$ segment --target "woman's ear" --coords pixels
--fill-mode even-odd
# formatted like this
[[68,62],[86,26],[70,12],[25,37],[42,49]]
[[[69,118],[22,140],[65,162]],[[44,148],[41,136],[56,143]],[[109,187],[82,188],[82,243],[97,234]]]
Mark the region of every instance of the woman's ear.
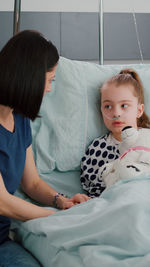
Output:
[[138,107],[137,118],[139,118],[143,115],[144,109],[144,104],[138,104]]

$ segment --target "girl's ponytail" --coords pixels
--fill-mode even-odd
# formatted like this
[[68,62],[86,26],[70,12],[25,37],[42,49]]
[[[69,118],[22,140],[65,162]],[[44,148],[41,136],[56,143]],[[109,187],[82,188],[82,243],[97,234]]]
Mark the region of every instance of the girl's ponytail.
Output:
[[129,75],[136,81],[138,86],[139,86],[140,89],[141,87],[142,94],[141,94],[144,98],[144,91],[142,83],[140,78],[138,74],[135,70],[131,69],[124,69],[122,70],[121,70],[119,74],[125,74]]
[[[144,104],[144,89],[140,78],[137,72],[132,69],[124,69],[120,71],[120,74],[124,75],[128,75],[130,76],[132,81],[132,85],[134,86],[135,90],[135,92],[138,98],[138,102],[141,104]],[[137,120],[137,126],[139,127],[146,128],[150,128],[150,120],[145,112],[143,112],[143,115],[139,118]],[[129,79],[130,81],[130,78]]]

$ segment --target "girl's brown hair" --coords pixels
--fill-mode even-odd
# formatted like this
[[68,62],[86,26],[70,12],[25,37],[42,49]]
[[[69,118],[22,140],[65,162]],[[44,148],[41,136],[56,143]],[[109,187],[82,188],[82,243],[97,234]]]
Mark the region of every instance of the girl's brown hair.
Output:
[[[144,104],[144,89],[141,81],[139,76],[136,71],[135,71],[132,69],[124,69],[120,71],[120,73],[112,77],[104,83],[102,87],[100,88],[102,89],[106,86],[111,85],[109,84],[114,84],[117,86],[123,85],[126,84],[131,85],[133,86],[135,95],[138,99],[138,103],[140,104]],[[150,128],[150,120],[146,114],[144,111],[141,117],[137,119],[137,126],[139,127],[146,128]]]

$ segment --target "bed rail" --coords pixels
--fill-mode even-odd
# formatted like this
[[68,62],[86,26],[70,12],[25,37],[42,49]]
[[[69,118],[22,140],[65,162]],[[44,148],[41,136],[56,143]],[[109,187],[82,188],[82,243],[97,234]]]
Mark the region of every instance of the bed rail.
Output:
[[20,16],[21,4],[21,0],[15,0],[14,3],[14,16],[13,31],[13,35],[14,35],[19,31],[20,23]]
[[99,64],[102,65],[104,64],[104,25],[103,10],[103,0],[99,0]]

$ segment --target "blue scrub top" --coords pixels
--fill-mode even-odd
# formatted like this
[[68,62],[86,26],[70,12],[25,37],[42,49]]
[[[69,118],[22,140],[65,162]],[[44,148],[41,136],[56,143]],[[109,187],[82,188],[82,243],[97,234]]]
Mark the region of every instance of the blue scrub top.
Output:
[[[0,171],[2,175],[5,186],[7,190],[10,194],[14,194],[14,193],[19,185],[21,180],[24,169],[26,156],[26,149],[31,145],[32,141],[30,123],[29,119],[23,117],[22,115],[14,113],[14,118],[15,128],[13,133],[7,130],[1,125],[0,126]],[[0,244],[4,242],[8,237],[10,224],[10,219],[4,216],[0,216]]]

